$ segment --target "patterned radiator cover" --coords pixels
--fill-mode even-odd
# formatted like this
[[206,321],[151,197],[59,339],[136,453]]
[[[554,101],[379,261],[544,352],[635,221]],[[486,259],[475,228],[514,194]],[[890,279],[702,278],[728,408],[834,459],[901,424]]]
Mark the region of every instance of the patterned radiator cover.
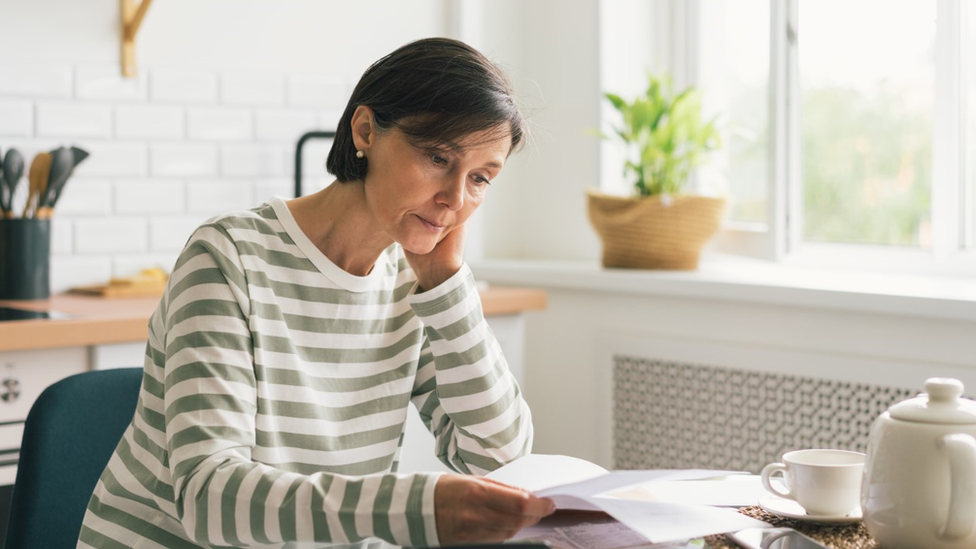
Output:
[[834,448],[864,451],[873,421],[893,403],[915,396],[916,390],[848,382],[614,355],[614,462],[617,469],[713,468],[758,472],[765,464],[779,460],[784,452],[804,448]]

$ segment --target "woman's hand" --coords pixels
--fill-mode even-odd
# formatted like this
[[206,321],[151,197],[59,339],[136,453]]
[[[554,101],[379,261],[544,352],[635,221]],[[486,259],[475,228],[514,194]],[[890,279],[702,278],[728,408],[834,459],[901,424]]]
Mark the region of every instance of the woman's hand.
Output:
[[463,249],[465,238],[465,227],[463,224],[455,227],[442,238],[428,254],[417,254],[404,250],[405,257],[417,276],[420,287],[418,293],[432,289],[445,281],[458,272],[463,263]]
[[462,543],[503,541],[511,538],[520,530],[535,523],[554,512],[555,507],[551,500],[534,496],[524,490],[481,477],[453,474],[443,474],[435,486],[435,511],[438,537],[441,545]]

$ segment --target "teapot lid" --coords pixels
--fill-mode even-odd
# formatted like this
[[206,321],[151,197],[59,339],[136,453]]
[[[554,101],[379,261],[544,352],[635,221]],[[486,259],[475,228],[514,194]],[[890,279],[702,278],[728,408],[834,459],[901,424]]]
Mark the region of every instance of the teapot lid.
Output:
[[965,387],[961,381],[949,378],[929,378],[924,385],[925,392],[917,397],[895,404],[889,409],[890,417],[906,421],[937,424],[976,424],[976,401],[961,398]]

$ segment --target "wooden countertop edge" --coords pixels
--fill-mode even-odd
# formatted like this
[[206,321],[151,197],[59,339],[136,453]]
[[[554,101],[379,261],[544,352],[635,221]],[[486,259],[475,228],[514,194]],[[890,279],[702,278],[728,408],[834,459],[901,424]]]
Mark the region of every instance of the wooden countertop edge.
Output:
[[[61,319],[47,319],[0,322],[0,352],[145,341],[148,334],[148,321],[159,300],[159,296],[144,298],[105,298],[60,294],[48,300],[32,301],[2,301],[0,305],[4,305],[40,311],[53,310],[78,316]],[[547,302],[547,294],[544,290],[524,288],[491,287],[481,293],[483,311],[486,316],[514,315],[524,312],[545,309]]]

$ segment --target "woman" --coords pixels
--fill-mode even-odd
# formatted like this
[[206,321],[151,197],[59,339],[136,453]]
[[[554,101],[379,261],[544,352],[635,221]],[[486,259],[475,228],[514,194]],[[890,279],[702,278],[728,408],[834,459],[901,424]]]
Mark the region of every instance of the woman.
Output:
[[95,489],[80,535],[79,547],[295,546],[354,541],[374,536],[395,544],[417,546],[506,539],[553,511],[552,501],[473,476],[454,474],[395,474],[407,408],[411,401],[436,438],[438,457],[460,473],[482,474],[531,451],[531,415],[485,321],[471,273],[462,261],[465,222],[479,205],[509,155],[522,142],[525,122],[500,71],[474,49],[450,39],[427,39],[408,44],[373,64],[361,78],[341,119],[326,167],[338,180],[318,193],[288,201],[277,198],[255,209],[214,218],[194,232],[176,264],[161,304],[151,319],[144,378],[136,414]]

